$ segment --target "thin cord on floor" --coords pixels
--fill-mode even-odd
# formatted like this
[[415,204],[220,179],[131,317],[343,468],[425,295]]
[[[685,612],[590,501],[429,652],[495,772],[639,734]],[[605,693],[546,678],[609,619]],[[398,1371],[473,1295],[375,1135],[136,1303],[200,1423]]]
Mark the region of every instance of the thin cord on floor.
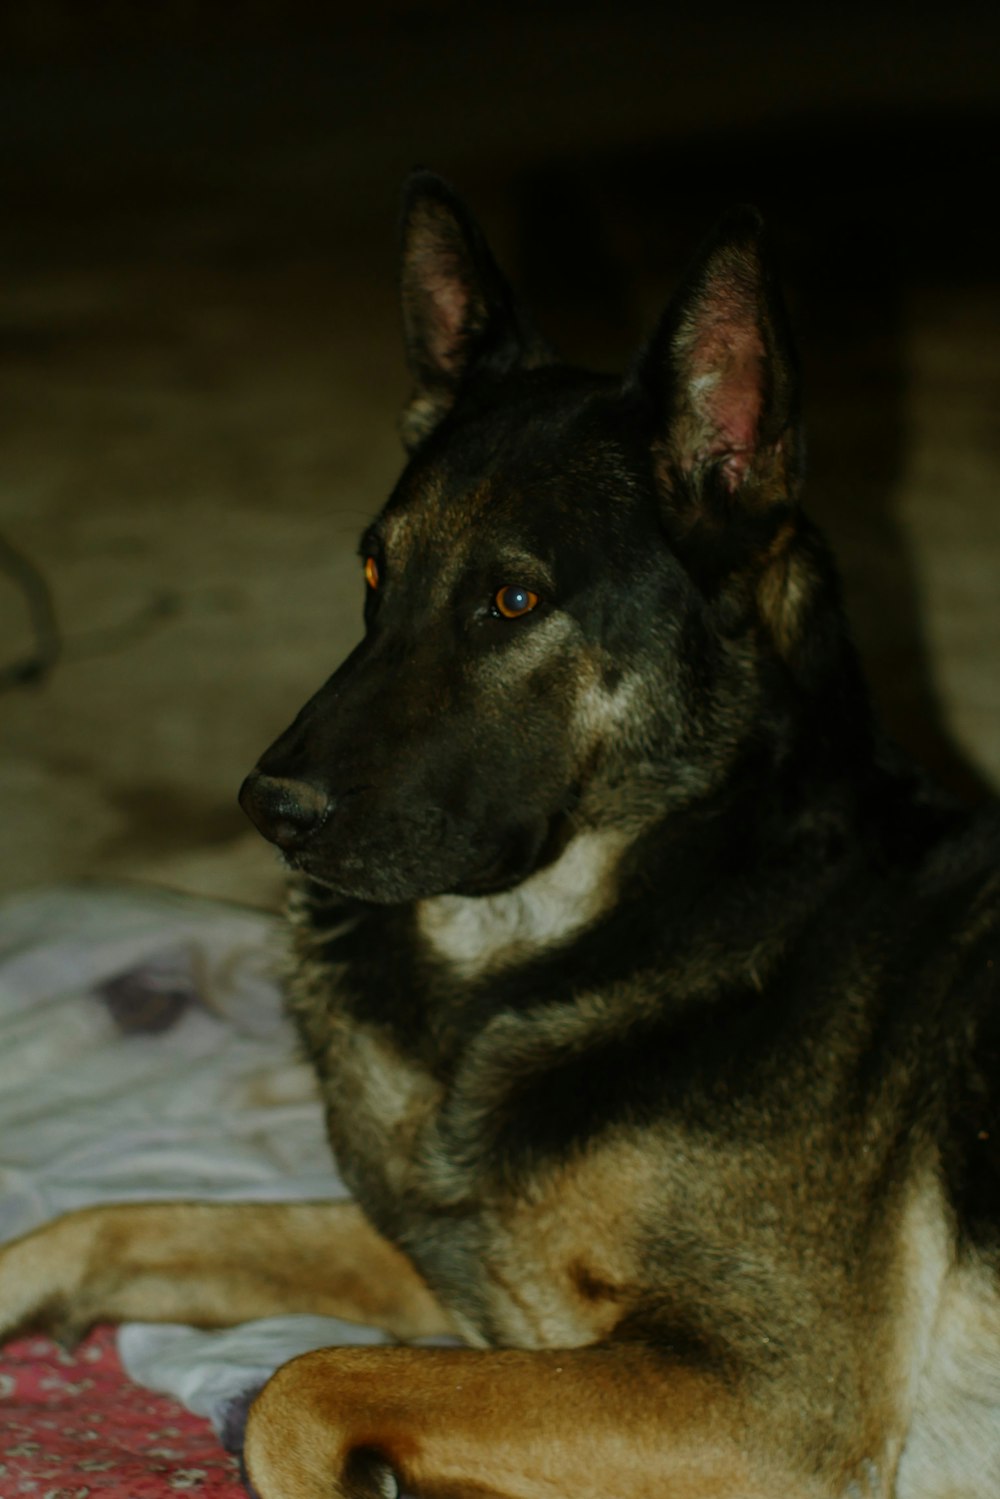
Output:
[[174,592],[160,592],[140,609],[133,618],[121,624],[86,632],[66,640],[60,630],[50,587],[38,566],[0,535],[0,568],[12,578],[24,595],[35,642],[34,651],[0,668],[0,692],[27,685],[36,685],[46,678],[60,660],[74,660],[115,650],[131,644],[162,622],[179,614],[182,604],[181,596]]
[[51,591],[44,577],[35,564],[0,535],[0,568],[10,576],[23,592],[35,640],[35,648],[31,653],[0,668],[0,691],[39,682],[52,671],[61,654],[62,642]]

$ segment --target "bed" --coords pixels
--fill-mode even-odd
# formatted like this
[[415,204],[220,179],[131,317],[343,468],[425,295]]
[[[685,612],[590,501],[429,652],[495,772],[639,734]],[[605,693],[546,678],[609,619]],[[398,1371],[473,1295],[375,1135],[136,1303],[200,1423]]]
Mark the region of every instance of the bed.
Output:
[[[0,904],[0,1240],[14,1237],[66,1210],[89,1203],[177,1197],[279,1199],[345,1196],[329,1155],[310,1072],[295,1057],[293,1039],[281,1012],[282,922],[267,914],[150,890],[93,886],[62,888],[20,896]],[[0,1350],[0,1499],[155,1498],[184,1492],[221,1499],[244,1495],[235,1457],[225,1449],[238,1444],[239,1414],[273,1368],[296,1353],[328,1344],[385,1342],[381,1332],[325,1318],[276,1317],[219,1332],[141,1324],[96,1328],[71,1352],[41,1336],[23,1336]]]

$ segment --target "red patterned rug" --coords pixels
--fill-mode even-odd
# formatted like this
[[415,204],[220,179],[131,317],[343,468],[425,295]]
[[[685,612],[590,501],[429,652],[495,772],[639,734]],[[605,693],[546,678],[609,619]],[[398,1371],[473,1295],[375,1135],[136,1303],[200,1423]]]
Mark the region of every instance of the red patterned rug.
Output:
[[0,1499],[152,1499],[188,1494],[207,1499],[246,1499],[234,1459],[225,1452],[209,1423],[191,1414],[173,1400],[133,1385],[124,1375],[116,1352],[113,1328],[99,1327],[70,1355],[46,1338],[30,1337],[9,1344],[0,1353]]

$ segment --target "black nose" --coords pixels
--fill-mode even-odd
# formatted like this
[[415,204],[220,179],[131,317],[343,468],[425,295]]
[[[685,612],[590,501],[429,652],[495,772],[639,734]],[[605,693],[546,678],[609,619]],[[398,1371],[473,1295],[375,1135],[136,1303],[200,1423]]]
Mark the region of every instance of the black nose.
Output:
[[239,792],[239,803],[261,833],[285,851],[302,843],[318,831],[332,810],[334,799],[327,789],[307,781],[268,775],[256,770],[246,778]]

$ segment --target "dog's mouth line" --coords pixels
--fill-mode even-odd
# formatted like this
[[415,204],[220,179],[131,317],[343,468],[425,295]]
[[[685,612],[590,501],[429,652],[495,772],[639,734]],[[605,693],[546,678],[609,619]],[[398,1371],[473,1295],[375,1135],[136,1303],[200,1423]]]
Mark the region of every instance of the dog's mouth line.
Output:
[[[362,857],[347,855],[337,861],[338,868],[332,874],[311,843],[298,849],[281,851],[283,865],[292,872],[306,877],[344,897],[380,901],[370,893],[370,866]],[[495,895],[518,885],[534,871],[534,859],[529,867],[511,870],[507,848],[498,851],[490,861],[466,876],[417,890],[389,903],[400,904],[447,894],[460,894],[474,897]]]

